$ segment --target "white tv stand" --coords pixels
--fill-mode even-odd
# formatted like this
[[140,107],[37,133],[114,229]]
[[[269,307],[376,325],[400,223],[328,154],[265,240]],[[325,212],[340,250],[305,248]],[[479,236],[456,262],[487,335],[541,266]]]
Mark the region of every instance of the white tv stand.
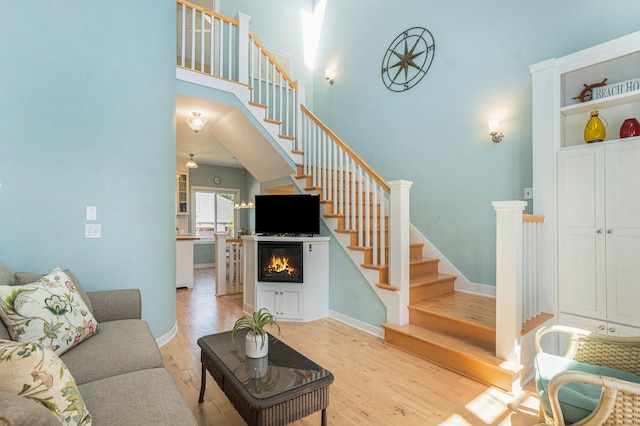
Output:
[[[245,313],[250,314],[262,308],[266,308],[280,320],[308,322],[328,316],[328,251],[329,237],[284,237],[262,236],[243,236],[243,241],[245,258],[244,265],[244,288],[243,309]],[[303,283],[273,282],[258,282],[257,249],[259,241],[278,242],[303,242]]]

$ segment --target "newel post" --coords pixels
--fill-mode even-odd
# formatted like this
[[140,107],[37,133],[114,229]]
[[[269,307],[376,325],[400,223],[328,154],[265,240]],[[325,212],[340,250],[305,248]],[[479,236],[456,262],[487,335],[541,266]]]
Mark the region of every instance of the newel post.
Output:
[[522,213],[527,203],[523,201],[503,201],[492,203],[496,213],[496,357],[519,364],[520,349],[518,341],[521,335],[522,326],[523,244],[523,236]]
[[298,150],[303,150],[304,144],[304,138],[303,115],[301,105],[304,105],[306,101],[306,82],[297,79],[296,84],[296,90],[295,113],[295,140],[293,149]]
[[237,13],[236,19],[238,22],[238,44],[237,46],[238,50],[237,61],[238,81],[239,83],[248,84],[249,78],[249,25],[251,17],[242,13]]
[[215,232],[215,237],[216,281],[216,295],[222,295],[226,293],[226,240],[229,236],[227,232]]
[[410,189],[412,185],[411,181],[398,180],[388,183],[390,188],[390,195],[389,204],[390,208],[389,217],[389,283],[394,286],[400,287],[399,298],[397,306],[388,308],[387,321],[394,324],[403,325],[409,323],[409,313],[408,309],[409,301],[410,224]]

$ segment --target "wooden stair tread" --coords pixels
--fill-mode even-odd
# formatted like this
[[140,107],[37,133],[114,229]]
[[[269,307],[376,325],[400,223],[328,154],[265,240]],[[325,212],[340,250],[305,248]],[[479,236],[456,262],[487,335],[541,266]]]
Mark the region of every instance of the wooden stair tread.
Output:
[[488,297],[460,292],[453,292],[410,304],[409,309],[422,310],[440,316],[482,327],[495,331],[495,299]]
[[486,343],[483,344],[478,342],[470,343],[465,339],[431,330],[411,324],[399,326],[387,323],[382,324],[383,328],[398,332],[419,340],[429,342],[456,353],[479,360],[483,363],[514,374],[520,370],[520,366],[510,364],[504,360],[500,359],[495,356],[495,350],[494,346]]
[[428,274],[415,277],[410,277],[410,286],[426,285],[438,282],[456,278],[456,276],[454,275],[435,273],[431,273],[433,274]]

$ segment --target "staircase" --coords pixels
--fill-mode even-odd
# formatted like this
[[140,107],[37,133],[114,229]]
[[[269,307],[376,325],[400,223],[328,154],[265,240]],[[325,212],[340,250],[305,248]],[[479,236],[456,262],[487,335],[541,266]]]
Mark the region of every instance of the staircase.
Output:
[[422,259],[422,247],[418,245],[411,245],[409,324],[400,326],[388,323],[382,324],[385,331],[385,342],[392,346],[399,348],[441,365],[453,371],[507,391],[512,391],[512,385],[519,373],[519,367],[508,368],[505,361],[495,356],[496,331],[495,326],[495,299],[483,296],[454,291],[454,281],[456,276],[438,274],[438,259]]
[[[455,276],[438,272],[439,259],[423,257],[423,243],[410,243],[410,275],[409,324],[403,325],[384,323],[385,343],[433,362],[458,373],[510,392],[519,372],[519,368],[508,368],[505,361],[495,356],[495,298],[454,291]],[[372,248],[358,245],[357,239],[358,229],[345,229],[345,215],[333,213],[331,200],[323,199],[325,223],[334,225],[333,231],[337,234],[349,235],[349,242],[345,249],[364,253],[364,260],[360,268],[378,271],[376,287],[388,291],[399,291],[398,287],[388,283],[388,267],[372,263]],[[302,165],[298,165],[298,172],[295,178],[298,182],[298,187],[308,193],[323,194],[322,188],[312,184],[312,176],[303,174]],[[364,197],[360,192],[355,198],[360,199]],[[388,215],[385,219],[388,231]]]
[[[320,195],[324,222],[387,308],[387,322],[382,324],[386,343],[431,361],[458,373],[507,391],[516,390],[521,370],[517,350],[501,350],[506,340],[508,345],[521,338],[521,316],[501,320],[501,328],[496,334],[496,299],[458,291],[454,287],[455,275],[441,273],[440,269],[451,272],[454,268],[447,262],[440,266],[440,259],[424,257],[424,252],[434,254],[434,248],[426,245],[411,232],[408,215],[410,182],[402,181],[386,183],[304,105],[304,83],[292,81],[248,28],[248,17],[241,15],[236,21],[182,0],[178,0],[178,35],[182,48],[178,50],[177,78],[233,93],[272,137],[273,154],[283,157],[294,172],[290,176],[300,191]],[[207,63],[204,48],[207,44],[220,55],[220,64]],[[498,311],[501,319],[503,306],[518,306],[514,298],[507,298]],[[215,26],[222,28],[219,39],[213,39]],[[518,280],[509,278],[508,289],[514,288]],[[201,80],[208,69],[211,75],[204,84]],[[514,326],[505,333],[501,332],[507,323]],[[496,358],[496,352],[500,352],[505,359]],[[204,40],[207,30],[211,41]],[[518,251],[510,248],[506,252],[514,253]],[[508,313],[518,313],[514,307]],[[235,51],[235,55],[222,56]]]

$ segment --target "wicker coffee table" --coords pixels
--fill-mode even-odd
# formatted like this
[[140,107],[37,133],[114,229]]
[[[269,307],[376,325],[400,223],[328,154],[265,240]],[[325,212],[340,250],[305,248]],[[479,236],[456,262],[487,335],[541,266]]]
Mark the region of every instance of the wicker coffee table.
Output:
[[231,339],[231,331],[202,337],[197,342],[201,349],[202,375],[199,402],[203,402],[206,383],[206,372],[208,371],[245,421],[250,425],[285,425],[322,409],[322,426],[327,424],[326,411],[329,401],[329,386],[334,379],[332,374],[285,344],[270,335],[268,356],[262,359],[245,358],[244,345],[246,329],[237,331],[235,345]]

